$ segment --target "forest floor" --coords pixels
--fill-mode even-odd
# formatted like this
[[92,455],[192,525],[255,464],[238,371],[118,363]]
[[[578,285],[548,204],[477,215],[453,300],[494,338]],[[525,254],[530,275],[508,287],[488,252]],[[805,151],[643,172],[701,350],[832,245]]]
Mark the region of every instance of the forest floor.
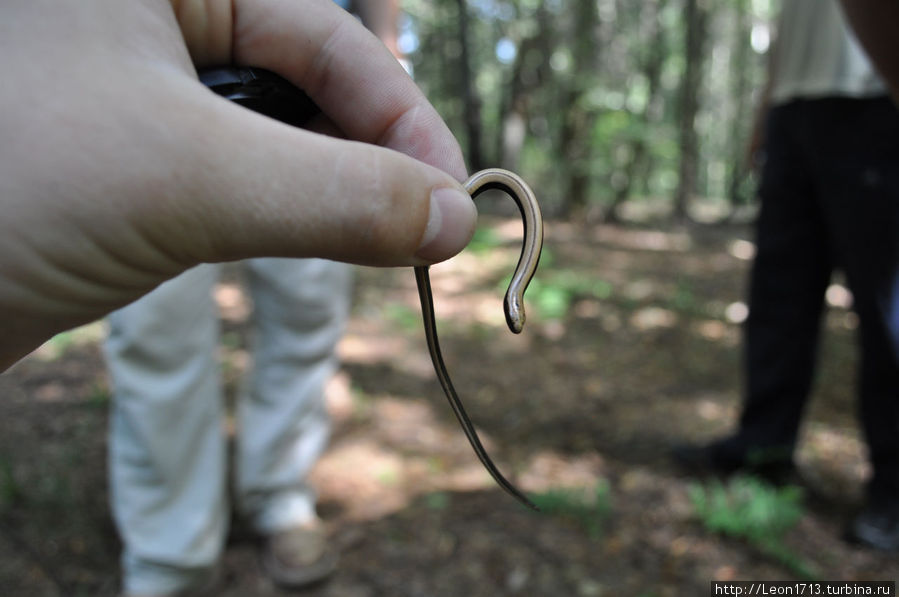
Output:
[[[758,484],[723,485],[687,477],[668,458],[672,445],[709,439],[731,430],[740,396],[740,334],[746,273],[751,256],[750,230],[741,226],[699,227],[672,232],[644,227],[596,226],[548,222],[544,259],[528,298],[529,322],[518,337],[506,330],[500,298],[519,252],[519,223],[488,218],[469,251],[431,270],[440,334],[448,368],[497,465],[544,506],[542,515],[526,510],[496,487],[476,460],[441,393],[426,352],[412,270],[358,269],[354,314],[339,348],[341,367],[326,396],[335,425],[331,445],[313,473],[323,515],[343,556],[338,573],[328,582],[299,594],[311,597],[708,596],[711,580],[897,580],[899,558],[848,545],[841,538],[844,526],[857,509],[867,468],[854,413],[855,321],[839,284],[831,288],[818,377],[798,456],[801,490],[778,490]],[[117,594],[119,544],[108,510],[105,459],[110,388],[98,346],[105,330],[100,322],[59,336],[0,377],[0,595],[7,597],[79,596],[110,597]],[[247,319],[250,308],[233,267],[215,292],[223,313],[221,360],[229,404],[249,363]],[[254,539],[236,518],[223,561],[222,596],[249,597],[282,595],[258,571]],[[700,511],[698,495],[720,496],[718,514]],[[730,535],[713,532],[715,523],[729,525]]]

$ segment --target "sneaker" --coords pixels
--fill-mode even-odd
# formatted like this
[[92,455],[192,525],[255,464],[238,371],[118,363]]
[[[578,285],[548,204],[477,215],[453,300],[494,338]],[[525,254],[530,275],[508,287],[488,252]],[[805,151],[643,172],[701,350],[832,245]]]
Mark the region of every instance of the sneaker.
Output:
[[872,500],[851,523],[847,533],[847,539],[851,542],[879,550],[891,552],[899,551],[899,500]]
[[338,560],[337,552],[329,545],[329,538],[321,523],[317,522],[313,524],[297,527],[268,536],[263,543],[261,554],[261,561],[263,569],[273,582],[282,587],[292,589],[302,588],[321,581],[333,574],[336,569]]
[[199,581],[194,583],[189,587],[178,590],[174,592],[160,593],[143,593],[123,592],[119,597],[212,597],[220,592],[221,571],[217,566],[207,575]]
[[797,477],[789,449],[746,448],[739,444],[734,437],[721,440],[704,445],[685,444],[673,448],[671,454],[674,461],[689,474],[701,476],[715,476],[726,477],[736,473],[743,473],[757,476],[772,484],[780,486],[797,482]]

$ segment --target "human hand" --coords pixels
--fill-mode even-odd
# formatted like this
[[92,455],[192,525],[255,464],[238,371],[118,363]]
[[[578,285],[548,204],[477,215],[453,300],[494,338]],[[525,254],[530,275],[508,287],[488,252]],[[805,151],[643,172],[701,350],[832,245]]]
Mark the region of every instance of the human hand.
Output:
[[[130,302],[194,264],[263,256],[320,257],[372,265],[418,265],[446,259],[463,248],[473,232],[476,209],[457,181],[467,176],[458,144],[431,105],[379,41],[329,0],[154,0],[55,2],[48,0],[9,0],[0,7],[0,56],[5,82],[0,88],[0,298],[0,372],[55,333],[92,320]],[[305,91],[322,109],[340,139],[295,129],[253,113],[212,94],[196,80],[195,66],[245,64],[275,71]]]

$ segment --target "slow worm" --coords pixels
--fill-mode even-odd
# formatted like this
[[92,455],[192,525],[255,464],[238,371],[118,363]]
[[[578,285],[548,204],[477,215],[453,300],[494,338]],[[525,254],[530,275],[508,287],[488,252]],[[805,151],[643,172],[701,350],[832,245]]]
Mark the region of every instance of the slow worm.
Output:
[[[295,126],[304,126],[321,111],[305,93],[274,73],[263,69],[247,67],[221,67],[199,71],[200,80],[217,94],[251,109]],[[512,172],[499,169],[486,169],[473,175],[463,184],[473,199],[488,189],[499,189],[510,195],[518,205],[524,225],[524,238],[520,258],[505,296],[504,307],[507,323],[513,333],[520,333],[525,322],[523,294],[537,267],[542,247],[543,233],[542,217],[534,194],[522,179]],[[432,295],[427,267],[416,267],[415,272],[422,308],[426,339],[436,373],[453,410],[477,456],[497,483],[506,491],[530,508],[538,508],[501,474],[486,452],[453,386],[442,357],[438,342]]]
[[[504,311],[509,329],[516,334],[521,332],[525,322],[523,295],[536,270],[541,252],[543,240],[543,225],[541,213],[535,195],[522,179],[510,171],[495,168],[480,171],[471,176],[463,185],[474,199],[483,192],[492,189],[504,191],[514,199],[520,211],[523,223],[523,242],[520,257],[504,299]],[[433,300],[427,265],[414,268],[422,310],[425,335],[430,354],[437,376],[456,417],[478,458],[499,486],[529,508],[539,510],[526,496],[502,475],[487,453],[453,385],[442,357],[437,335]]]

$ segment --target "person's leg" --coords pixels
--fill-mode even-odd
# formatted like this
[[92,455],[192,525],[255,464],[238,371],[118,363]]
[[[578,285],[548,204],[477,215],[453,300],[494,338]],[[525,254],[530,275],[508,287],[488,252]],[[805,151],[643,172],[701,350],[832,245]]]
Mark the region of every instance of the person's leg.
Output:
[[804,153],[801,124],[805,108],[802,102],[771,109],[766,134],[766,156],[759,192],[761,205],[756,225],[756,253],[749,279],[749,315],[744,327],[744,373],[746,385],[738,429],[734,434],[705,446],[684,446],[675,450],[674,457],[687,468],[726,474],[745,469],[781,482],[789,473],[801,419],[813,376],[823,299],[832,271],[831,254],[815,188],[809,174],[809,161],[813,158]]
[[868,446],[873,475],[868,486],[868,503],[876,512],[861,527],[859,539],[886,549],[899,549],[899,166],[899,112],[891,101],[885,98],[858,100],[834,100],[820,105],[819,123],[830,123],[833,133],[815,143],[821,153],[840,157],[841,169],[822,169],[819,179],[828,191],[825,195],[831,228],[859,318],[859,339],[861,350],[859,378],[859,413]]
[[[315,494],[305,479],[327,445],[331,425],[324,404],[324,387],[336,368],[335,347],[344,330],[350,307],[351,268],[345,264],[322,260],[259,259],[250,262],[249,280],[254,302],[255,331],[253,372],[239,403],[239,427],[237,450],[237,493],[242,511],[261,535],[269,537],[316,524]],[[310,554],[304,559],[314,559],[317,548],[308,545]],[[313,536],[304,536],[300,542],[317,541]],[[307,577],[299,573],[297,584]]]
[[761,206],[756,229],[756,254],[750,275],[749,315],[745,325],[744,361],[746,389],[737,436],[730,444],[734,455],[752,465],[772,461],[790,460],[796,443],[802,415],[812,382],[824,295],[833,269],[832,254],[816,187],[809,175],[814,156],[806,152],[803,140],[807,102],[798,102],[772,110],[768,131],[767,158],[759,191]]
[[214,266],[199,266],[164,284],[144,298],[109,316],[110,334],[106,344],[106,355],[114,389],[110,441],[110,485],[114,517],[124,543],[123,576],[126,595],[169,595],[207,581],[222,550],[228,520],[225,466],[225,447],[221,416],[221,395],[217,359],[218,313],[210,294],[219,269]]

